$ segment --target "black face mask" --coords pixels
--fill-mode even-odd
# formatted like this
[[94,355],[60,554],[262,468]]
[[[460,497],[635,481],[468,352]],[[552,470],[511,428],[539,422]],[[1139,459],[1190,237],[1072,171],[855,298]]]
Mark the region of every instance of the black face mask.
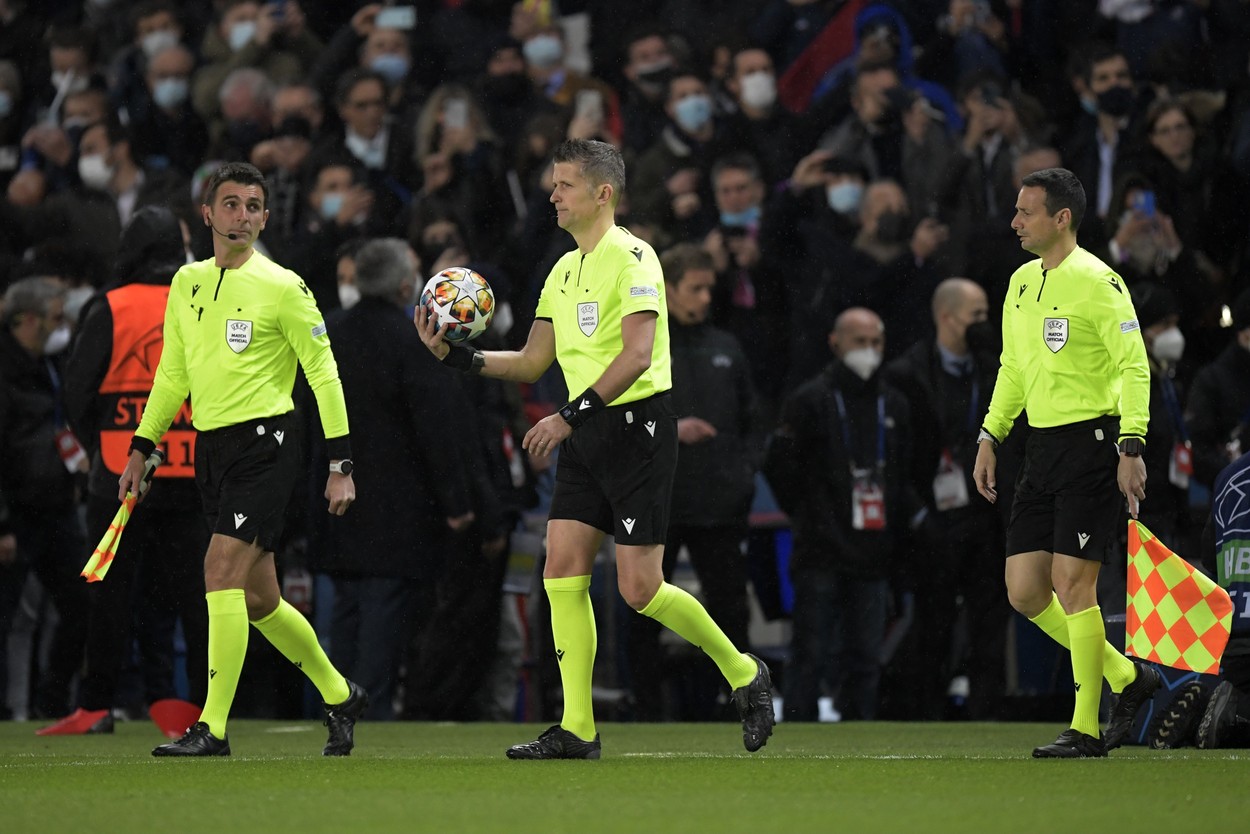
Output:
[[674,70],[669,66],[665,66],[643,73],[639,73],[637,77],[637,82],[639,86],[650,91],[660,90],[665,87],[671,78]]
[[877,223],[877,237],[880,242],[888,244],[904,243],[910,236],[912,229],[910,214],[899,212],[886,212],[879,216]]
[[519,73],[510,73],[505,75],[487,77],[483,84],[483,93],[491,100],[508,102],[523,97],[530,85],[530,81],[526,75]]
[[1116,118],[1120,118],[1129,114],[1133,108],[1134,102],[1134,95],[1131,88],[1116,85],[1098,95],[1097,104],[1099,111]]
[[970,323],[966,329],[965,339],[970,351],[979,354],[994,354],[1001,353],[1001,344],[998,332],[988,320],[984,320]]

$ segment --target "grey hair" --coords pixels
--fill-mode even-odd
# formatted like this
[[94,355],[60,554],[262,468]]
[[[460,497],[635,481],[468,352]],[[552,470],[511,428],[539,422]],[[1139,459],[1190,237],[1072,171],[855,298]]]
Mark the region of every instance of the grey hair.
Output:
[[44,276],[35,276],[20,280],[10,285],[4,293],[0,318],[6,326],[11,326],[15,318],[23,313],[33,313],[41,317],[46,315],[52,302],[56,299],[65,297],[66,289],[55,279]]
[[410,245],[407,241],[396,238],[378,238],[370,241],[363,245],[355,255],[356,285],[362,296],[393,300],[398,294],[403,283],[413,279],[413,263],[410,256]]
[[268,104],[272,102],[275,87],[274,83],[265,72],[253,67],[242,67],[232,71],[226,76],[219,89],[218,94],[218,102],[224,102],[236,87],[243,87],[247,89],[253,99]]

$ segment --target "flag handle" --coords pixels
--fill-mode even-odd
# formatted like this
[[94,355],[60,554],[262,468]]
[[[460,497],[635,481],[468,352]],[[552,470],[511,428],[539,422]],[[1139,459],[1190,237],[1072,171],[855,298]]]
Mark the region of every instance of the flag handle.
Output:
[[165,459],[165,454],[160,448],[156,448],[148,457],[145,462],[145,467],[143,477],[139,489],[140,495],[144,495],[149,487],[155,471],[157,467],[163,463]]

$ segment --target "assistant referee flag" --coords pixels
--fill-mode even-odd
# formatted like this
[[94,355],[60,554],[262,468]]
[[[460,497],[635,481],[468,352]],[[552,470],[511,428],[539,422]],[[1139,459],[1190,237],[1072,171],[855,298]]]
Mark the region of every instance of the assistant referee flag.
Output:
[[1230,633],[1233,605],[1227,592],[1175,553],[1138,521],[1130,519],[1128,534],[1127,605],[1126,610],[1126,654],[1172,667],[1201,673],[1216,674]]

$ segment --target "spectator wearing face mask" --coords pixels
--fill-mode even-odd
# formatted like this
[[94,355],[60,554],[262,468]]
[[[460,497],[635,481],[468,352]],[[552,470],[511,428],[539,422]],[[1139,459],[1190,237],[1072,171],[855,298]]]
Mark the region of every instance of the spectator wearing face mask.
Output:
[[227,0],[219,5],[220,11],[213,26],[206,32],[200,53],[205,63],[196,73],[192,91],[192,103],[204,120],[213,121],[220,115],[218,93],[227,77],[236,70],[246,67],[259,69],[275,84],[291,82],[306,76],[322,48],[321,41],[306,27],[306,19],[298,3],[291,0],[281,4],[262,3],[257,0]]
[[1107,227],[1112,235],[1107,245],[1107,260],[1130,286],[1145,281],[1160,283],[1171,292],[1177,305],[1173,311],[1179,315],[1180,327],[1191,339],[1186,363],[1176,370],[1183,379],[1191,378],[1195,365],[1209,361],[1216,356],[1223,344],[1223,334],[1209,324],[1220,316],[1218,310],[1221,293],[1210,273],[1202,268],[1195,248],[1184,243],[1177,233],[1172,209],[1147,180],[1135,173],[1123,178],[1112,201],[1118,209],[1114,218],[1108,218]]
[[619,101],[615,90],[597,79],[579,73],[566,65],[566,51],[562,27],[554,23],[536,28],[522,43],[522,54],[525,60],[527,73],[534,88],[548,100],[562,108],[573,118],[585,115],[587,110],[593,110],[601,125],[602,135],[598,137],[616,144],[620,143],[623,130]]
[[1193,451],[1183,417],[1184,391],[1176,377],[1176,371],[1185,353],[1185,338],[1179,327],[1176,296],[1161,284],[1149,281],[1138,281],[1128,285],[1149,358],[1151,374],[1150,419],[1143,458],[1146,466],[1147,480],[1151,487],[1147,500],[1142,503],[1138,519],[1166,543],[1180,545],[1178,535],[1188,510],[1188,488],[1193,472]]
[[669,120],[661,135],[639,159],[635,184],[631,186],[631,210],[669,230],[679,240],[688,240],[709,230],[715,222],[715,209],[709,176],[712,163],[729,149],[714,110],[713,102],[706,80],[695,72],[684,70],[675,74],[668,83],[665,109]]
[[382,225],[376,216],[376,203],[373,192],[362,179],[362,173],[350,158],[342,156],[320,160],[311,167],[308,176],[307,196],[301,219],[286,253],[288,260],[305,280],[317,301],[319,309],[326,311],[345,306],[359,298],[350,290],[343,290],[338,279],[341,248],[351,241],[373,236]]
[[[204,160],[208,142],[206,125],[192,107],[189,100],[190,80],[195,68],[194,55],[185,47],[177,43],[162,49],[147,59],[143,81],[149,104],[137,115],[132,115],[131,124],[132,146],[137,157],[154,167],[174,169],[189,177]],[[161,35],[160,30],[149,37]]]
[[158,53],[181,44],[185,31],[176,6],[169,0],[143,0],[129,9],[125,16],[129,25],[128,39],[129,43],[115,53],[110,66],[110,98],[112,104],[131,123],[146,118],[153,102],[147,79],[150,62]]
[[785,716],[791,720],[815,721],[822,681],[838,692],[835,707],[848,719],[870,720],[876,716],[884,637],[890,597],[890,579],[900,555],[900,538],[923,508],[909,481],[912,438],[906,398],[878,374],[884,352],[885,334],[881,319],[872,311],[858,306],[841,312],[827,339],[835,361],[785,399],[779,425],[768,443],[763,470],[783,511],[790,517],[794,539],[791,573],[795,589],[791,658],[785,681]]
[[[0,490],[9,505],[9,531],[16,540],[16,560],[0,569],[0,635],[7,635],[28,572],[34,571],[56,606],[60,619],[52,638],[48,663],[34,686],[33,716],[59,718],[69,712],[70,683],[82,664],[87,614],[87,587],[79,575],[86,549],[85,536],[77,513],[75,476],[87,471],[89,461],[79,442],[68,428],[62,382],[62,356],[71,338],[64,312],[65,289],[57,280],[34,276],[12,284],[5,293],[0,320],[0,449],[5,465],[0,476]],[[7,663],[0,663],[0,675],[4,675]]]
[[667,83],[673,72],[675,63],[666,32],[647,26],[635,30],[626,36],[624,45],[625,61],[622,71],[626,84],[622,105],[622,113],[624,124],[623,148],[641,154],[657,140],[669,120],[665,110]]
[[736,50],[731,59],[729,75],[725,82],[725,88],[733,97],[736,111],[725,119],[726,142],[751,153],[761,161],[764,179],[770,188],[790,175],[797,160],[797,148],[806,147],[808,138],[803,129],[803,121],[778,104],[776,74],[772,59],[765,50],[753,46]]

